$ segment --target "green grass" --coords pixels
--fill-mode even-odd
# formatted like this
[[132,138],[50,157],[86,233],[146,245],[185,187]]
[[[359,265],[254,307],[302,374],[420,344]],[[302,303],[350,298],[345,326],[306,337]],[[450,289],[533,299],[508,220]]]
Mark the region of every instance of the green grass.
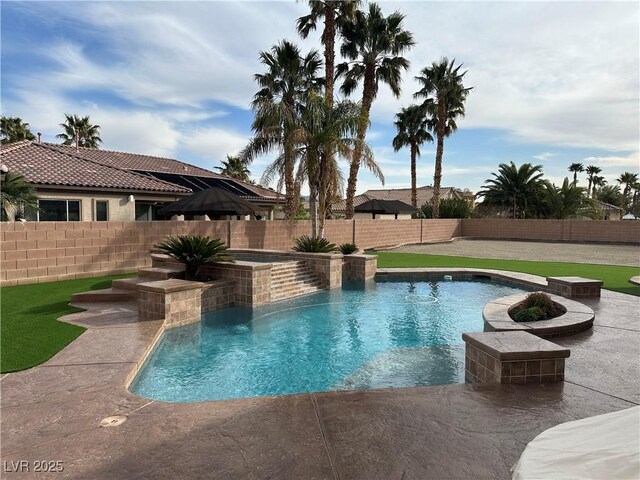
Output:
[[640,268],[635,267],[589,264],[553,262],[508,260],[475,258],[414,253],[374,252],[378,257],[378,268],[441,267],[483,268],[514,271],[544,276],[577,276],[602,280],[604,288],[622,293],[640,296],[640,286],[631,285],[628,280],[632,277],[640,274]]
[[109,276],[1,288],[0,304],[1,309],[0,334],[0,373],[23,370],[41,364],[49,359],[84,332],[85,328],[58,321],[58,317],[82,310],[68,305],[71,295],[77,292],[110,288],[112,279],[128,277],[132,275]]

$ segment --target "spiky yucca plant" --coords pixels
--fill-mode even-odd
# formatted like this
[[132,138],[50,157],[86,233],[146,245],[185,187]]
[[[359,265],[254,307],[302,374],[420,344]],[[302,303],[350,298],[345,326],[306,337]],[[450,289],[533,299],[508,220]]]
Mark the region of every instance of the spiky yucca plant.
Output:
[[219,239],[212,239],[205,236],[183,235],[176,236],[168,235],[163,241],[156,245],[159,250],[185,265],[185,278],[188,280],[196,280],[201,266],[219,262],[234,262],[233,257],[229,254],[225,253],[228,247]]
[[335,244],[331,243],[326,239],[322,237],[312,237],[306,235],[294,238],[294,244],[293,250],[298,252],[317,253],[330,253],[336,251],[337,248]]
[[344,255],[349,255],[357,252],[358,248],[356,244],[352,243],[342,243],[338,248],[339,251]]

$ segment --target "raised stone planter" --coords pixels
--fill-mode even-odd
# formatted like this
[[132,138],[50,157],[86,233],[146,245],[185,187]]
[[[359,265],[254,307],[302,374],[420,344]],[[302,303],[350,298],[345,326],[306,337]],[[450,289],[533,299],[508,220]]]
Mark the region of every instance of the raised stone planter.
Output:
[[541,337],[547,338],[574,334],[592,328],[595,316],[594,311],[588,306],[566,298],[551,294],[551,299],[565,308],[566,312],[562,315],[553,319],[530,322],[516,322],[509,316],[509,311],[525,299],[528,293],[522,293],[499,298],[485,305],[482,312],[485,323],[485,330],[490,332],[525,331]]
[[178,279],[169,279],[137,284],[139,320],[159,320],[164,319],[164,328],[171,328],[200,321],[202,313],[221,308],[227,307],[233,304],[233,297],[234,283],[229,281],[197,282]]
[[601,295],[601,289],[603,282],[599,280],[588,279],[580,277],[547,277],[548,287],[549,292],[568,298],[599,298]]
[[374,278],[376,274],[377,264],[377,256],[373,255],[357,254],[353,254],[349,255],[345,255],[343,259],[342,276],[343,281],[365,281]]
[[569,357],[570,350],[523,331],[514,332],[464,333],[462,337],[466,345],[465,350],[465,377],[469,382],[515,384],[556,382],[564,380],[565,359]]

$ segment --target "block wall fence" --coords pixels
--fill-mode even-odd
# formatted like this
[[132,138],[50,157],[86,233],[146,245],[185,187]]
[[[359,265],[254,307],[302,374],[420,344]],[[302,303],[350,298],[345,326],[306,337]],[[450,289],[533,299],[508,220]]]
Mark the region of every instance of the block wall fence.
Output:
[[[80,278],[131,272],[151,264],[149,249],[168,234],[182,234],[205,235],[223,240],[233,248],[250,248],[286,250],[292,246],[292,238],[310,233],[310,221],[224,221],[95,222],[54,222],[0,223],[0,281],[2,286]],[[327,220],[325,236],[336,244],[354,242],[361,248],[384,247],[410,243],[431,243],[447,241],[459,237],[502,239],[517,239],[640,244],[640,222],[623,221],[532,220],[474,219],[410,220],[357,220]]]

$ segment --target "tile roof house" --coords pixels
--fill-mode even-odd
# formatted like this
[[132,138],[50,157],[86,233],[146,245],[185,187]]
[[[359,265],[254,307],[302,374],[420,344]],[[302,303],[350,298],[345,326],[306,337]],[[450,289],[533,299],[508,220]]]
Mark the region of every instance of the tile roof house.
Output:
[[157,212],[160,208],[194,192],[216,186],[231,191],[253,203],[265,218],[272,217],[274,206],[283,203],[282,196],[274,191],[214,173],[205,169],[172,159],[138,154],[75,147],[27,141],[2,146],[0,150],[0,162],[9,170],[23,175],[29,183],[35,187],[39,198],[40,208],[39,212],[25,212],[28,220],[81,220],[85,221],[102,220],[150,220],[160,218]]
[[[411,188],[404,188],[402,189],[370,189],[362,194],[354,196],[354,207],[373,199],[384,200],[397,200],[411,205]],[[475,197],[473,193],[463,191],[453,187],[440,187],[440,199],[457,198],[465,199],[473,203]],[[424,186],[416,188],[418,208],[431,200],[433,196],[433,186]],[[344,215],[346,207],[345,201],[343,200],[334,205],[332,209],[333,213],[337,215]]]

